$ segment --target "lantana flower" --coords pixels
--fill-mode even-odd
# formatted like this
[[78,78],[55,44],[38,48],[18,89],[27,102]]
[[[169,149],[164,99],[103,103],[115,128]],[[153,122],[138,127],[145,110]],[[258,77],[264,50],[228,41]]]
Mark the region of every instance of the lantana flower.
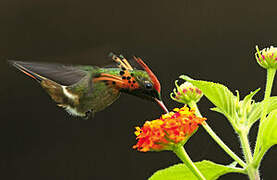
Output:
[[258,46],[256,46],[257,53],[256,51],[255,55],[256,59],[259,65],[266,69],[273,68],[273,69],[277,69],[277,48],[272,46],[269,47],[271,48],[266,48],[260,51],[258,48]]
[[203,95],[202,91],[189,82],[186,82],[180,85],[179,87],[178,82],[176,79],[175,84],[176,88],[174,88],[173,93],[170,94],[171,98],[176,101],[184,104],[188,104],[193,101],[193,102],[197,103],[201,98]]
[[199,124],[200,124],[207,119],[205,118],[196,117],[194,109],[189,109],[187,106],[180,108],[175,108],[173,111],[163,115],[158,119],[150,121],[146,121],[142,128],[136,126],[135,136],[136,134],[138,140],[137,144],[133,146],[133,148],[143,152],[151,151],[172,150],[175,145],[184,145],[185,143],[198,128]]

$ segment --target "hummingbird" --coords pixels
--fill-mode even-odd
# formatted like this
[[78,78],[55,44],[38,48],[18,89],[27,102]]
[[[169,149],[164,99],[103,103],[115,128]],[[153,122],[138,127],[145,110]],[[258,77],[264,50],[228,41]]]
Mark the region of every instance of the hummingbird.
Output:
[[75,65],[77,66],[51,63],[26,62],[9,60],[10,64],[28,76],[37,81],[57,104],[57,106],[64,108],[70,115],[81,117],[84,119],[88,119],[94,116],[95,113],[100,111],[111,105],[115,101],[117,100],[121,93],[127,93],[149,101],[156,102],[166,113],[168,111],[163,102],[161,96],[161,86],[156,76],[145,63],[141,59],[134,56],[133,59],[139,68],[133,67],[129,61],[121,55],[119,56],[111,53],[109,55],[116,65],[115,67],[102,67],[86,65]]

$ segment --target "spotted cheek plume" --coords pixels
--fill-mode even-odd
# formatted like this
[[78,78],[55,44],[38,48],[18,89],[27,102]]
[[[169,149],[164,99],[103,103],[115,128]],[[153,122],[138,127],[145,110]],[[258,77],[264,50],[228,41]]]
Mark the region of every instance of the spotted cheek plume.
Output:
[[119,88],[124,89],[128,89],[132,90],[140,88],[139,87],[139,85],[135,78],[134,79],[134,74],[129,72],[128,70],[122,69],[123,70],[119,72],[119,74],[123,82],[123,84],[118,84],[122,86],[118,86]]
[[139,84],[138,83],[134,77],[133,73],[131,73],[127,70],[124,68],[122,68],[118,75],[114,75],[103,73],[100,76],[100,77],[94,79],[94,82],[100,81],[105,82],[106,85],[109,86],[113,87],[119,90],[122,89],[126,89],[133,90],[139,88]]

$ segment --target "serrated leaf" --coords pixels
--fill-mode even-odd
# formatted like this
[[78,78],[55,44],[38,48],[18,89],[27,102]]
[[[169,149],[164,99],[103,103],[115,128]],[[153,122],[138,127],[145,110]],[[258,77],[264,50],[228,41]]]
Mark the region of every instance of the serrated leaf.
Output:
[[[251,125],[255,123],[259,118],[261,118],[262,113],[264,104],[264,101],[261,102],[257,103],[255,103],[255,104],[252,109],[252,110],[249,114],[248,119],[251,124]],[[270,97],[269,99],[267,111],[267,114],[276,109],[277,109],[277,98],[275,95],[274,97]]]
[[250,129],[253,123],[249,120],[249,116],[253,110],[253,108],[256,108],[256,105],[254,100],[252,100],[253,96],[261,89],[258,89],[253,92],[251,92],[246,96],[245,97],[241,102],[241,106],[240,107],[241,113],[243,117],[243,118],[240,119],[244,121],[238,121],[241,123],[245,124],[248,128],[249,129]]
[[262,122],[260,126],[261,130],[261,133],[258,134],[258,138],[261,139],[261,149],[265,150],[266,151],[272,146],[276,144],[277,144],[277,109],[276,109],[269,113],[269,114],[267,118]]
[[232,121],[235,116],[235,97],[231,91],[225,86],[221,84],[206,81],[198,80],[194,80],[186,76],[183,75],[179,77],[191,83],[202,91],[205,96],[216,106],[218,112],[222,112],[227,118],[231,118],[230,121]]
[[[157,172],[152,175],[149,179],[150,180],[197,180],[197,176],[196,178],[193,173],[183,164],[177,164],[165,169],[157,171]],[[221,165],[210,161],[205,160],[200,162],[196,162],[195,164],[199,170],[200,170],[207,180],[214,180],[225,174],[237,172],[238,173],[244,173],[242,169],[237,168],[228,166]]]
[[260,89],[260,88],[256,90],[253,92],[249,92],[251,93],[246,96],[245,97],[242,102],[242,107],[244,107],[245,108],[245,112],[246,111],[246,107],[250,105],[253,97]]
[[232,117],[231,117],[219,108],[217,107],[213,107],[215,108],[210,108],[210,110],[220,113],[226,116],[227,119],[232,119]]

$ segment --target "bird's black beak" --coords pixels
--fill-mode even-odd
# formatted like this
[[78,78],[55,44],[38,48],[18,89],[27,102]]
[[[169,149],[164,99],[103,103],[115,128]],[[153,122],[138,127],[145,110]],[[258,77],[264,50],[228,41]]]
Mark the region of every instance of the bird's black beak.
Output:
[[170,112],[168,110],[162,101],[156,98],[154,98],[155,100],[158,104],[165,112],[166,113]]

